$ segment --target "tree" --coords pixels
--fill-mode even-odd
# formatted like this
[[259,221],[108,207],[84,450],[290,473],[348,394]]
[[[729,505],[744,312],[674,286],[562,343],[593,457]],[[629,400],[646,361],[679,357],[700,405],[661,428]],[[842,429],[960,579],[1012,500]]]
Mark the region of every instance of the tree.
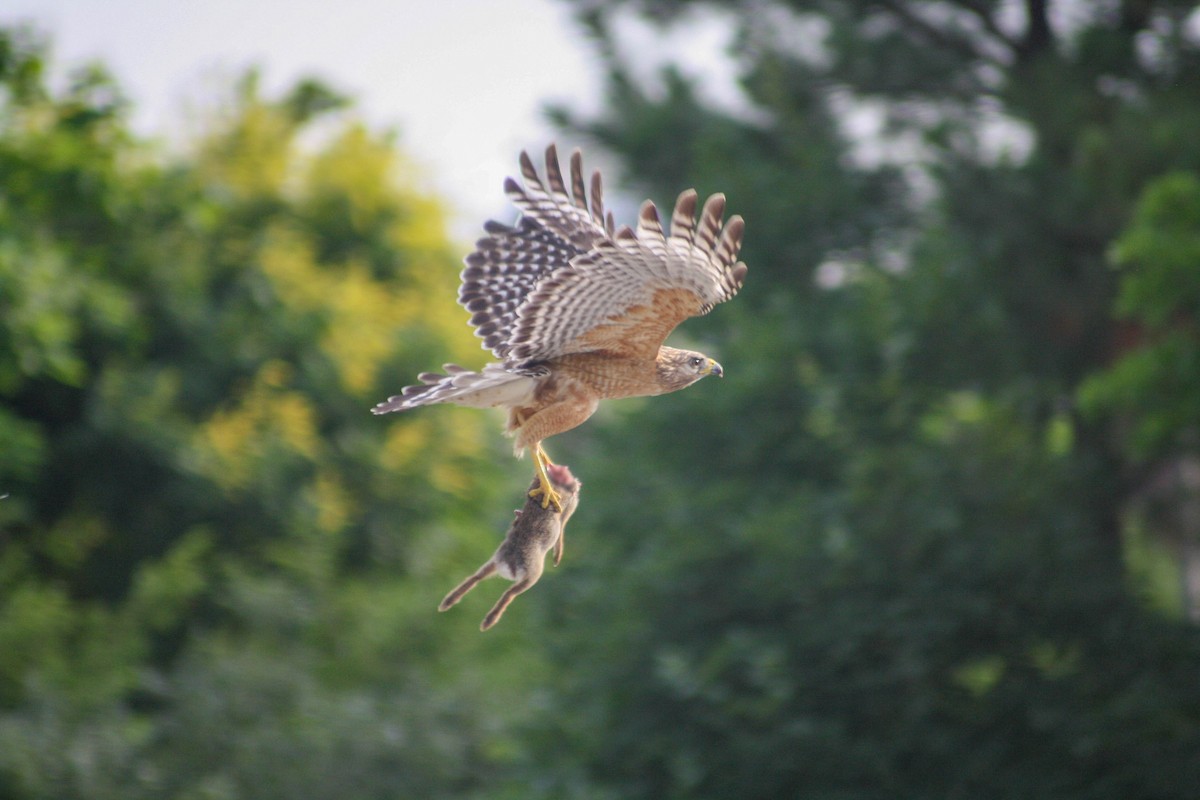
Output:
[[[1200,653],[1196,630],[1145,606],[1131,589],[1123,518],[1134,495],[1117,423],[1080,413],[1074,399],[1085,379],[1110,365],[1125,328],[1111,316],[1117,286],[1106,255],[1146,186],[1169,170],[1195,170],[1194,124],[1200,91],[1190,3],[900,2],[653,2],[577,5],[610,70],[605,111],[591,119],[560,108],[560,122],[618,154],[638,189],[665,198],[689,185],[728,193],[730,209],[746,216],[749,281],[737,301],[687,328],[728,367],[725,385],[660,399],[587,439],[574,466],[590,490],[578,519],[572,581],[551,583],[551,621],[566,628],[552,651],[559,706],[573,711],[540,730],[567,752],[543,796],[686,797],[1186,797],[1195,783],[1200,696],[1189,679]],[[691,15],[713,14],[733,28],[734,55],[753,114],[742,116],[705,105],[681,71],[666,71],[657,92],[640,85],[623,56],[615,18],[638,11],[667,26]],[[873,142],[854,146],[841,123],[848,108],[881,120]]]
[[[304,81],[278,99],[262,96],[254,73],[244,77],[198,139],[169,157],[128,131],[125,99],[100,67],[84,70],[61,95],[45,87],[46,45],[32,30],[0,30],[0,494],[0,668],[0,798],[459,796],[474,790],[505,760],[502,729],[524,709],[490,693],[488,682],[537,663],[521,644],[521,618],[506,619],[511,638],[481,642],[432,625],[439,592],[422,579],[456,574],[504,529],[503,484],[492,466],[504,448],[472,413],[405,418],[384,427],[366,411],[372,403],[428,363],[469,357],[477,346],[451,300],[459,265],[446,239],[439,202],[415,189],[393,136],[370,131],[346,111],[347,101],[317,81]],[[319,118],[329,133],[304,148],[298,140]]]
[[1197,461],[1197,435],[1200,430],[1200,321],[1200,278],[1195,267],[1200,261],[1200,183],[1195,172],[1176,172],[1154,180],[1144,190],[1127,229],[1114,244],[1113,256],[1122,273],[1115,307],[1122,322],[1120,348],[1114,362],[1081,386],[1083,408],[1097,416],[1113,414],[1112,424],[1127,455],[1135,493],[1130,502],[1135,531],[1148,527],[1155,536],[1135,539],[1139,561],[1133,566],[1144,569],[1153,561],[1155,543],[1166,543],[1180,564],[1184,609],[1192,622],[1200,621],[1200,477]]

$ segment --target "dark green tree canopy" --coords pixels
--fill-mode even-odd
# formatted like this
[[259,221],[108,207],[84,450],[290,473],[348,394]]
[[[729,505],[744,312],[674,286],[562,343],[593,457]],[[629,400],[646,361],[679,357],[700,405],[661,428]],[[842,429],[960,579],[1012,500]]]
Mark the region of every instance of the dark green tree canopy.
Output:
[[[1200,174],[1192,131],[1200,102],[1194,5],[1189,3],[881,2],[684,2],[576,3],[581,19],[608,59],[609,101],[597,117],[557,109],[560,122],[619,154],[638,190],[667,197],[689,184],[728,193],[730,209],[747,217],[744,295],[696,327],[721,353],[730,378],[713,392],[646,406],[596,437],[590,488],[623,498],[610,508],[590,509],[603,556],[578,567],[587,579],[551,587],[572,624],[555,651],[575,757],[550,797],[596,782],[618,797],[1186,797],[1194,782],[1200,695],[1182,674],[1200,655],[1195,629],[1139,602],[1149,539],[1131,534],[1131,512],[1142,486],[1116,416],[1079,413],[1078,388],[1114,366],[1127,329],[1113,314],[1120,292],[1111,259],[1140,259],[1135,229],[1172,223],[1135,211],[1142,193],[1165,173]],[[743,116],[708,105],[679,68],[662,75],[660,88],[641,85],[623,49],[618,18],[633,13],[670,27],[708,15],[733,29],[730,58],[755,113]],[[866,113],[878,121],[867,143],[848,136],[847,113]],[[1175,308],[1172,325],[1191,332],[1196,310]],[[704,436],[679,436],[680,418]],[[1164,402],[1188,402],[1173,384]]]

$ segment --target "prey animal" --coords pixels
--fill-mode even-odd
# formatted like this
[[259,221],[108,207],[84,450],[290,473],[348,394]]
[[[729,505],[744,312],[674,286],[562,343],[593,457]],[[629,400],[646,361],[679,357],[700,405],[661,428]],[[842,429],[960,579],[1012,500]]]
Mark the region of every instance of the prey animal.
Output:
[[665,338],[686,318],[706,314],[716,305],[732,298],[742,286],[748,267],[738,259],[745,224],[737,215],[724,222],[725,196],[712,194],[698,211],[698,193],[688,189],[677,198],[667,233],[652,202],[642,204],[636,228],[614,226],[612,215],[605,212],[599,172],[586,188],[580,152],[572,153],[568,180],[564,180],[555,146],[546,148],[544,183],[527,154],[519,157],[524,186],[509,178],[504,190],[523,214],[514,227],[490,221],[462,271],[459,301],[471,314],[470,323],[497,360],[476,371],[447,363],[443,373],[421,373],[419,381],[371,409],[378,415],[438,403],[508,410],[506,432],[514,437],[515,452],[530,450],[538,479],[532,495],[562,511],[562,501],[547,473],[550,460],[542,446],[545,439],[576,427],[592,416],[603,399],[659,395],[680,390],[709,375],[723,376],[722,366],[705,354],[664,345]]
[[[445,611],[453,606],[480,581],[495,574],[515,583],[507,589],[482,621],[481,630],[486,630],[495,625],[514,598],[534,585],[543,573],[546,555],[553,549],[555,567],[559,564],[563,555],[565,525],[578,505],[581,484],[565,465],[551,464],[546,467],[547,474],[561,500],[562,510],[543,506],[532,496],[527,497],[524,508],[517,511],[502,543],[491,558],[447,595],[439,605],[439,611]],[[531,485],[531,490],[539,484],[536,476]]]

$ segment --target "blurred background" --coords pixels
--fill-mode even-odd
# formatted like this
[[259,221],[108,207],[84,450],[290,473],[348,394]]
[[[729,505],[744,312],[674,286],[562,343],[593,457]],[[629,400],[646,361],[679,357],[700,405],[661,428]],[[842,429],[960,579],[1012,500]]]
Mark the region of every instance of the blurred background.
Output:
[[[278,798],[1195,798],[1200,770],[1200,9],[1179,0],[808,0],[405,2],[156,4],[17,0],[0,9],[0,800]],[[486,216],[512,221],[500,187],[521,149],[556,140],[601,168],[625,221],[643,196],[667,206],[682,188],[721,192],[747,221],[745,290],[674,337],[720,359],[728,376],[664,398],[616,402],[548,448],[585,482],[565,559],[484,635],[477,626],[504,584],[489,581],[444,616],[439,599],[493,552],[529,479],[492,413],[445,407],[376,419],[366,409],[444,360],[477,367],[486,360],[454,300],[461,259]]]

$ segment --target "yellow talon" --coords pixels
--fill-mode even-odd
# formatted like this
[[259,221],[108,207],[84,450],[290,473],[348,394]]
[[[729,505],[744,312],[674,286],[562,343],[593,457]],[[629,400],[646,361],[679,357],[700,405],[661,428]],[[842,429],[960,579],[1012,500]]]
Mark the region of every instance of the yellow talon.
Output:
[[552,502],[557,512],[561,513],[563,508],[560,494],[555,491],[546,472],[546,465],[553,464],[539,442],[533,450],[533,459],[538,478],[540,482],[540,486],[530,491],[529,496],[534,498],[542,497],[541,505],[545,510]]

